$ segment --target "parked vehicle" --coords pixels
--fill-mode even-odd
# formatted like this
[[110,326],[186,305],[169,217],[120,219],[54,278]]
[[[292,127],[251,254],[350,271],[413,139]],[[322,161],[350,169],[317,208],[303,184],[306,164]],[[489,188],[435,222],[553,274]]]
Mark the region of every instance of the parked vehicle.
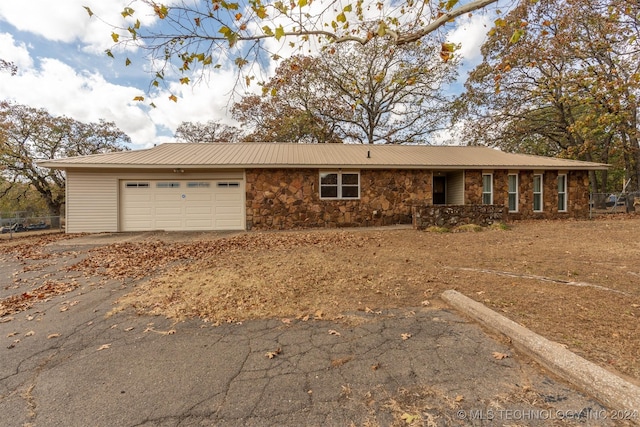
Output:
[[28,231],[27,230],[27,229],[24,225],[24,224],[19,223],[15,223],[8,226],[2,227],[1,232],[3,234],[14,232],[12,233]]
[[49,229],[50,227],[50,225],[45,223],[46,222],[41,221],[40,223],[28,225],[26,228],[26,230],[32,231],[36,230],[40,230]]

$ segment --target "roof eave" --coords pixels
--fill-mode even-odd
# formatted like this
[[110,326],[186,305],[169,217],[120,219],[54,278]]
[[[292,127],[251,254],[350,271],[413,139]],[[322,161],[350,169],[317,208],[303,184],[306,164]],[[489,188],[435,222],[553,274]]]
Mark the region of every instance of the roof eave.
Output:
[[502,169],[537,170],[586,170],[593,171],[610,169],[611,165],[597,164],[563,165],[551,165],[547,166],[537,165],[448,165],[444,164],[426,165],[358,164],[258,164],[251,165],[241,164],[208,165],[204,164],[94,164],[52,162],[40,162],[38,166],[61,170],[74,169],[176,169],[277,169],[298,169],[302,168],[315,169],[334,169],[338,168],[347,169],[433,169],[466,170]]

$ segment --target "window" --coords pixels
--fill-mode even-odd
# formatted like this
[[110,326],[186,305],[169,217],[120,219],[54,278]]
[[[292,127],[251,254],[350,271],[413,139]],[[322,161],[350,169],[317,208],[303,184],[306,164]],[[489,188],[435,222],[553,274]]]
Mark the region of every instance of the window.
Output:
[[149,188],[149,182],[128,182],[125,184],[126,188]]
[[238,182],[218,182],[217,185],[217,187],[222,188],[236,188],[240,186],[240,183]]
[[320,197],[328,199],[355,199],[359,198],[359,173],[349,172],[320,172]]
[[187,185],[188,188],[208,188],[210,187],[210,183],[208,182],[188,182]]
[[510,212],[518,212],[518,174],[509,174],[508,177],[508,208]]
[[157,182],[156,184],[156,188],[178,188],[180,187],[180,183],[178,182]]
[[533,212],[541,212],[543,209],[543,177],[540,173],[533,176]]
[[482,181],[483,185],[482,190],[482,204],[489,205],[493,204],[493,178],[492,174],[482,174]]
[[559,174],[558,177],[558,212],[567,212],[567,174]]

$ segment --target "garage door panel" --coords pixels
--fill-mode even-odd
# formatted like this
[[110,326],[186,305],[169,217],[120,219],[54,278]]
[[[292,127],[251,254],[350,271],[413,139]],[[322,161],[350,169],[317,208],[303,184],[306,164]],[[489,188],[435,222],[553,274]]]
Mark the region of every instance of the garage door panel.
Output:
[[215,214],[218,215],[224,215],[222,216],[232,215],[236,216],[242,214],[242,210],[241,207],[231,206],[216,206],[215,210]]
[[210,204],[213,200],[213,196],[212,191],[208,188],[209,193],[207,194],[198,193],[194,192],[194,193],[189,192],[187,197],[188,197],[189,202],[203,202],[208,203]]
[[240,182],[194,181],[155,181],[151,180],[139,185],[134,182],[121,181],[121,231],[148,230],[244,230],[244,189]]
[[133,191],[125,196],[125,199],[133,202],[137,201],[138,202],[148,202],[152,200],[152,195],[150,191],[149,190],[142,192],[144,191],[137,190],[139,191]]
[[157,192],[154,196],[154,201],[157,202],[178,202],[182,201],[182,198],[180,193],[163,193],[157,194]]
[[215,201],[218,202],[236,202],[241,200],[243,195],[235,193],[229,193],[225,191],[226,192],[216,193],[215,196]]
[[154,229],[172,231],[179,231],[184,229],[183,225],[183,221],[181,219],[167,220],[159,219],[155,219],[155,225]]
[[243,222],[236,219],[231,219],[227,220],[221,219],[217,219],[215,222],[215,229],[220,230],[243,230],[244,228],[242,223]]
[[187,217],[196,216],[211,216],[214,214],[214,210],[212,206],[187,206],[185,210]]
[[213,229],[214,225],[213,218],[208,218],[210,219],[189,220],[191,219],[186,220],[186,228],[190,230],[202,230]]
[[181,206],[177,205],[179,206],[167,207],[156,207],[155,210],[155,215],[158,217],[170,216],[173,217],[178,217],[182,214],[182,210]]
[[135,216],[147,216],[152,215],[153,211],[152,207],[148,204],[141,206],[130,206],[129,211],[130,215]]
[[[149,230],[153,229],[153,225],[152,221],[148,220],[142,220],[138,221],[134,220],[129,220],[127,224],[130,230]],[[124,230],[122,231],[126,231],[128,230]]]

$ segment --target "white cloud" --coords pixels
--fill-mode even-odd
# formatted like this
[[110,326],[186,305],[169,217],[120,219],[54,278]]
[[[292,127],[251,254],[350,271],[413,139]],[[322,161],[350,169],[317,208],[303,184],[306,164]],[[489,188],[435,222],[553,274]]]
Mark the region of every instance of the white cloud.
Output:
[[[136,12],[135,17],[145,25],[149,25],[158,19],[150,11],[149,7],[139,2],[126,0],[66,0],[59,2],[48,0],[28,0],[28,9],[24,0],[1,0],[0,5],[0,21],[9,22],[19,30],[37,35],[51,41],[67,43],[80,42],[83,50],[93,53],[102,53],[106,49],[112,47],[113,42],[110,36],[113,29],[110,25],[123,26],[125,21],[121,14],[122,10],[126,7],[132,7]],[[90,18],[85,6],[90,8],[95,15]]]
[[174,83],[168,89],[179,98],[177,103],[170,100],[168,91],[162,91],[151,99],[157,107],[149,113],[154,122],[161,124],[173,131],[184,121],[198,122],[217,121],[227,124],[235,124],[230,117],[230,109],[234,100],[231,92],[236,80],[236,75],[231,70],[219,70],[210,75],[207,82],[203,82],[195,86]]
[[150,117],[140,105],[131,100],[142,91],[136,88],[108,83],[101,74],[75,70],[65,63],[53,58],[39,58],[38,64],[34,66],[34,61],[25,45],[20,43],[16,44],[10,35],[0,33],[0,44],[4,59],[15,62],[19,69],[16,77],[6,73],[0,74],[0,91],[4,98],[29,106],[46,109],[53,115],[66,115],[82,122],[93,122],[102,119],[115,122],[117,126],[131,137],[134,144],[142,144],[156,138],[156,128]]
[[17,66],[19,70],[33,67],[33,62],[29,54],[28,49],[25,43],[17,43],[11,34],[5,33],[0,33],[0,51],[2,55],[1,59],[11,62]]
[[477,64],[481,59],[481,46],[486,40],[488,31],[492,28],[493,24],[490,17],[485,14],[475,14],[469,18],[468,16],[458,18],[457,24],[456,28],[447,35],[447,39],[451,42],[461,45],[460,49],[456,51],[456,55],[461,58],[467,64]]

